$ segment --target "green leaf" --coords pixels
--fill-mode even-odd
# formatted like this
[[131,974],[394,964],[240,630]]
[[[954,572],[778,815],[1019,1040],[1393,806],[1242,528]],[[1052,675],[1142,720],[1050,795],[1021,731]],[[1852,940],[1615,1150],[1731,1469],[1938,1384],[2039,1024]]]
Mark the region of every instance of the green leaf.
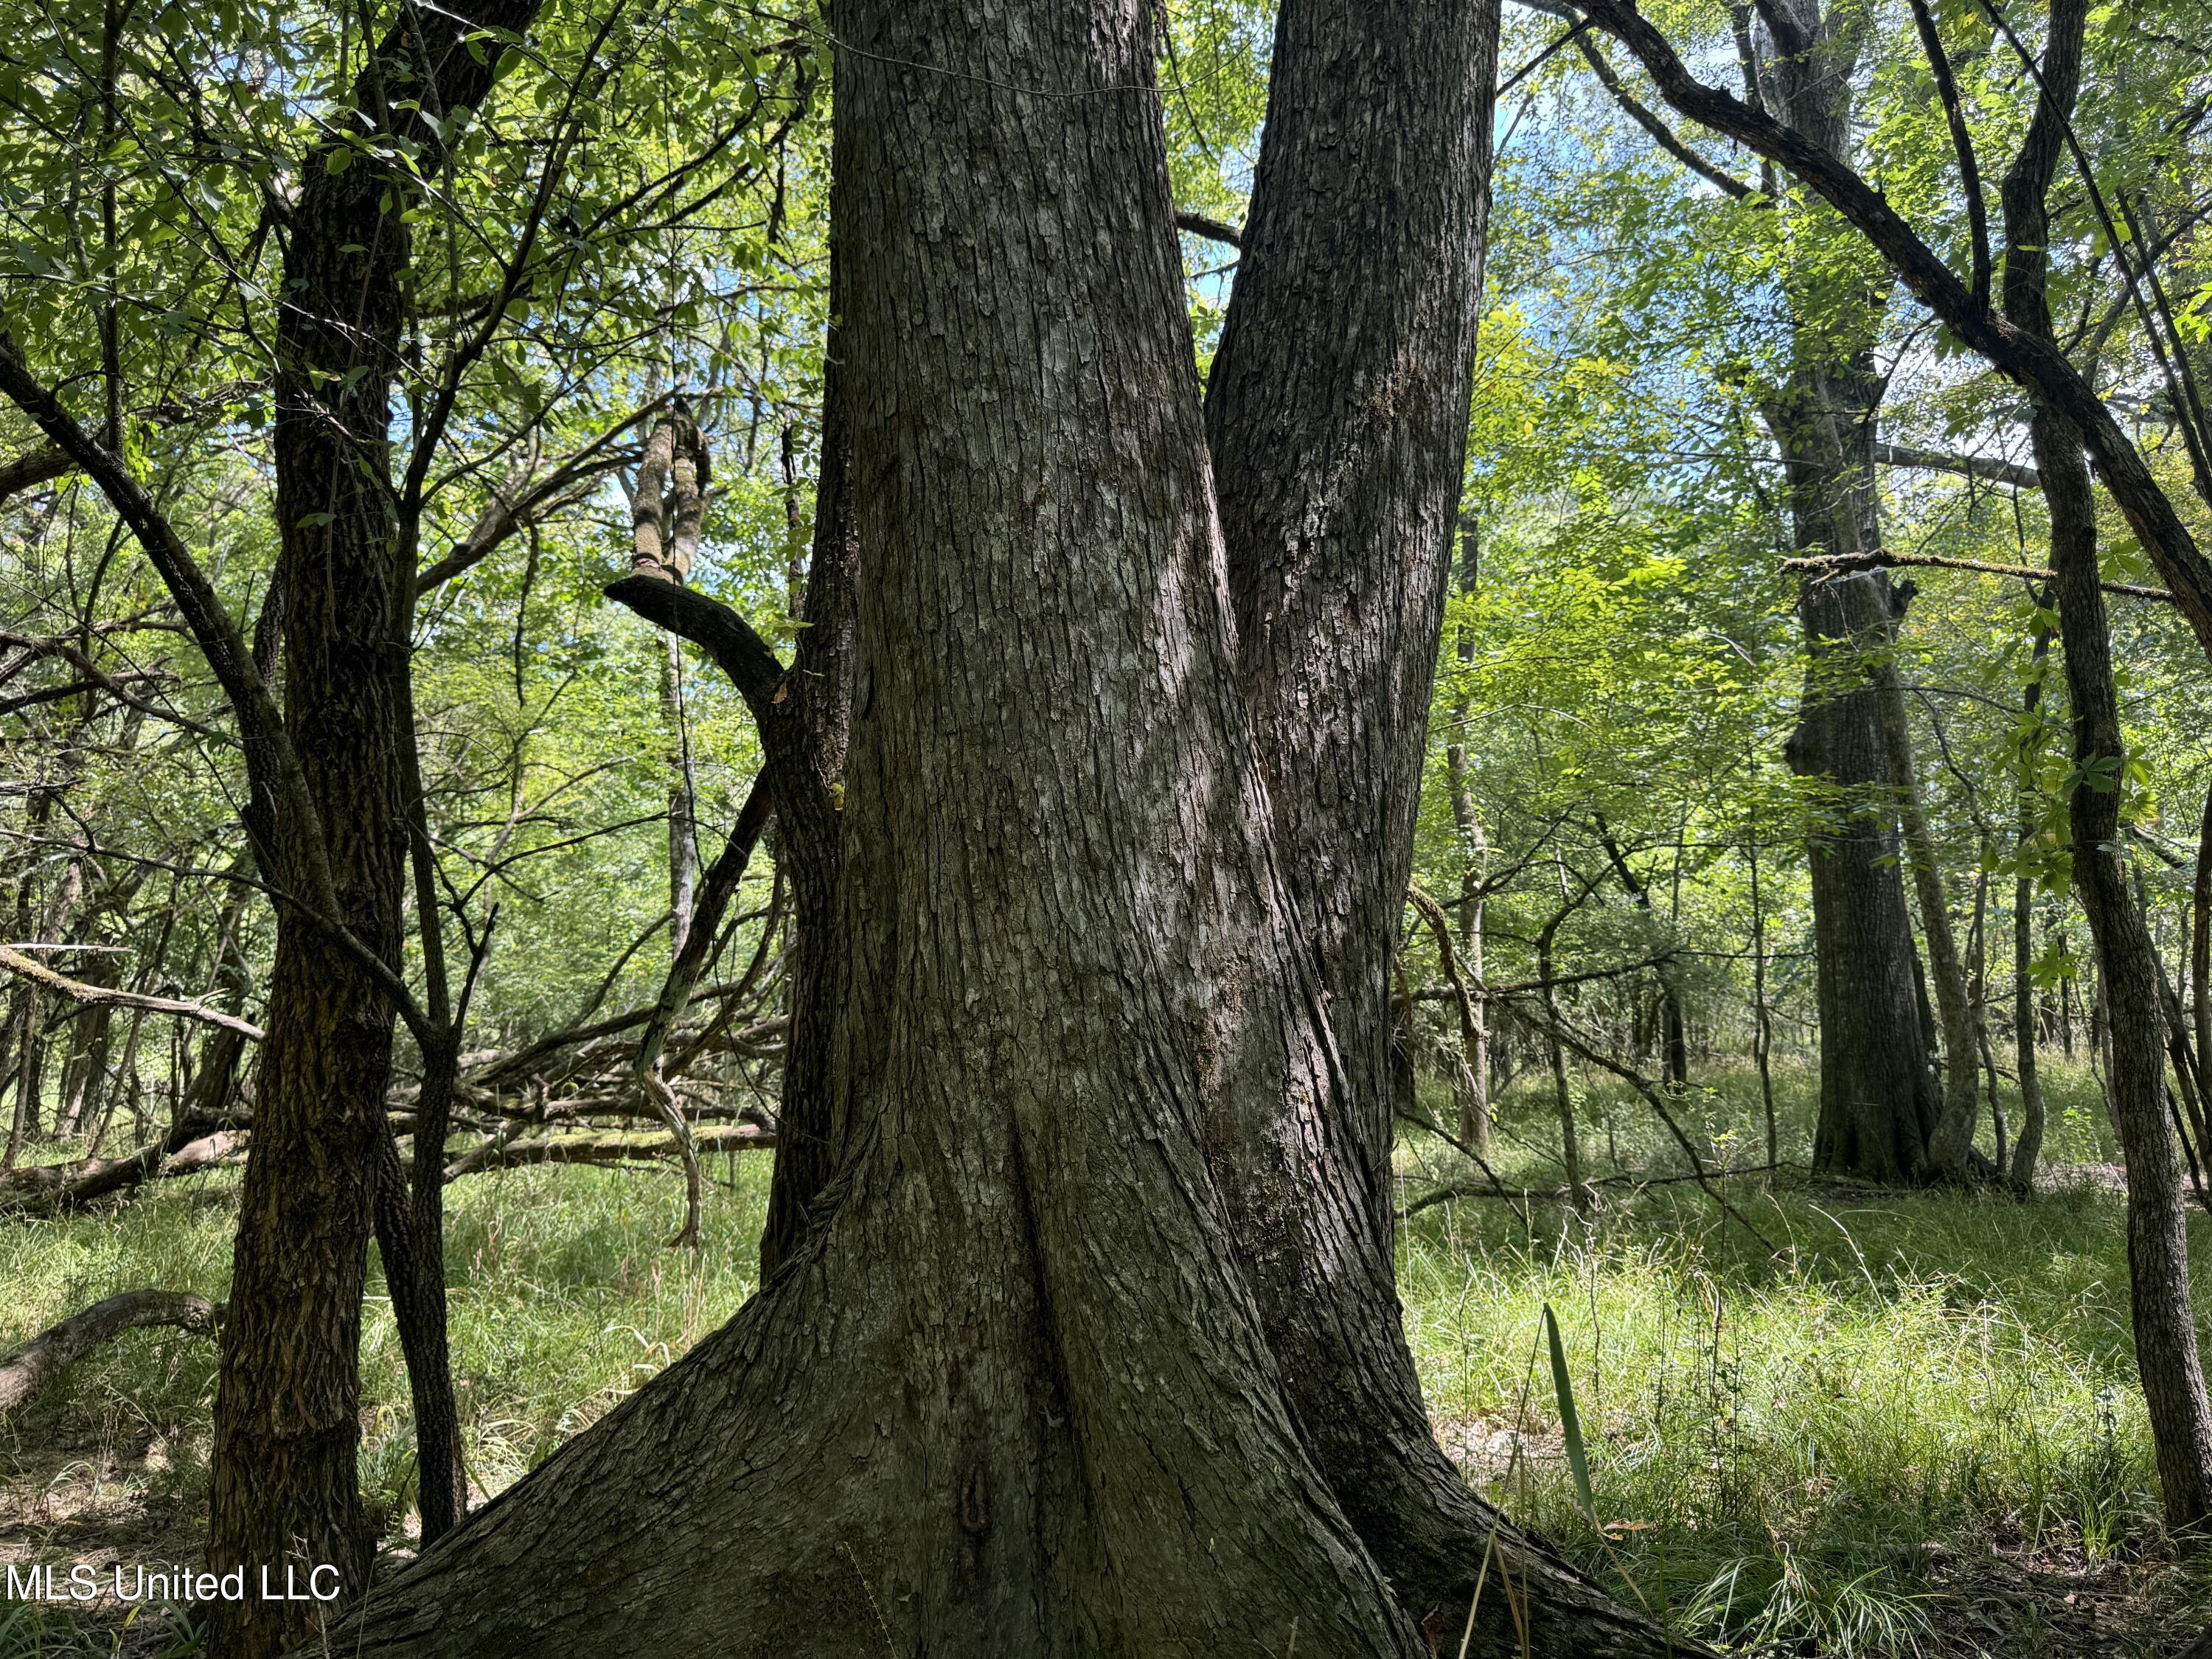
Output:
[[1553,1382],[1566,1456],[1581,1507],[1593,1526],[1598,1525],[1583,1434],[1556,1314],[1547,1301],[1542,1308]]

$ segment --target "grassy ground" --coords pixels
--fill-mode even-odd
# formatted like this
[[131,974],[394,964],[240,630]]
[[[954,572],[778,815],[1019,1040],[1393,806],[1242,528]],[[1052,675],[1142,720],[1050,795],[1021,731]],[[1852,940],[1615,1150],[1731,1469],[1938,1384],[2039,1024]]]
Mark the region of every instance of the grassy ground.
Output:
[[[1465,1200],[1425,1209],[1405,1227],[1402,1268],[1407,1324],[1445,1446],[1504,1503],[1681,1626],[1754,1652],[1852,1655],[2160,1655],[2212,1615],[2212,1582],[2179,1565],[2161,1528],[2125,1322],[2125,1261],[2108,1133],[2087,1077],[2060,1073],[2051,1157],[2070,1174],[2037,1201],[1815,1188],[1799,1173],[1732,1178],[1727,1191],[1773,1255],[1692,1184],[1610,1188],[1586,1221],[1556,1203]],[[751,1290],[768,1164],[723,1162],[700,1258],[664,1249],[680,1203],[673,1174],[538,1170],[481,1177],[455,1187],[450,1247],[456,1359],[473,1479],[486,1492],[504,1486],[728,1316]],[[84,1364],[0,1437],[0,1560],[188,1560],[198,1554],[215,1356],[204,1339],[142,1332]],[[115,1213],[56,1223],[0,1222],[0,1348],[114,1291],[155,1285],[222,1296],[230,1249],[226,1177],[172,1183]],[[395,1543],[404,1543],[412,1475],[404,1371],[385,1303],[374,1301],[364,1339],[364,1488]],[[1681,1160],[1640,1103],[1599,1086],[1577,1100],[1594,1171],[1676,1172]],[[1557,1187],[1556,1123],[1548,1095],[1516,1091],[1504,1102],[1495,1166],[1510,1186]],[[1692,1133],[1739,1164],[1761,1161],[1755,1080],[1724,1074],[1693,1103]],[[0,1656],[109,1651],[115,1635],[0,1601]],[[1596,1522],[1582,1510],[1563,1450],[1561,1401],[1537,1338],[1546,1303],[1554,1308],[1588,1453]],[[1416,1136],[1400,1150],[1401,1188],[1407,1200],[1471,1172],[1443,1144]],[[1785,1075],[1779,1103],[1784,1150],[1807,1144],[1809,1080]],[[132,1650],[189,1651],[186,1632],[132,1632]],[[2194,1239],[2198,1263],[2212,1268],[2212,1228]]]

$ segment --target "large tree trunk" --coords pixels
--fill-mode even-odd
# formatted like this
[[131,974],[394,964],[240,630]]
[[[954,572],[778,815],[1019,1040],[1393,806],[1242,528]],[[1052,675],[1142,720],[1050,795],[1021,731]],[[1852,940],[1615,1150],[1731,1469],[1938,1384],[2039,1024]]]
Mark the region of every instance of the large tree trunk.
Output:
[[[1810,659],[1806,693],[1786,754],[1793,770],[1839,802],[1808,838],[1820,1050],[1820,1107],[1814,1139],[1814,1168],[1825,1173],[1888,1182],[1921,1179],[1939,1111],[1917,989],[1918,964],[1893,825],[1894,781],[1881,706],[1858,647],[1888,648],[1899,605],[1887,575],[1807,579],[1798,603]],[[1801,551],[1835,556],[1881,544],[1870,459],[1878,383],[1869,357],[1881,294],[1869,283],[1858,315],[1838,315],[1832,294],[1811,299],[1793,283],[1784,293],[1792,310],[1796,362],[1790,380],[1761,410],[1784,462],[1795,538]],[[1804,53],[1756,52],[1747,29],[1741,38],[1749,95],[1790,128],[1840,154],[1849,153],[1855,70],[1864,43],[1864,23],[1854,9],[1810,0],[1774,0],[1777,9],[1811,46]]]
[[[287,811],[275,817],[276,882],[295,893],[313,891],[299,876],[311,857],[326,858],[340,924],[386,963],[398,963],[405,838],[398,626],[405,613],[387,435],[401,326],[409,188],[398,170],[368,155],[334,173],[319,149],[304,163],[286,252],[284,301],[278,313],[275,462],[281,547],[276,586],[283,597],[284,716],[319,826]],[[393,1010],[376,975],[316,917],[281,903],[252,1147],[242,1186],[230,1303],[222,1325],[208,1551],[211,1566],[280,1576],[288,1563],[336,1565],[348,1595],[364,1586],[372,1545],[358,1492],[360,1310],[390,1064]],[[377,46],[357,91],[359,108],[383,112],[426,145],[423,172],[434,172],[435,137],[411,116],[386,110],[385,83],[401,66],[427,107],[477,106],[489,89],[495,54],[466,50],[468,30],[524,27],[533,0],[492,0],[464,19],[406,20]],[[307,1640],[323,1612],[315,1603],[250,1599],[210,1604],[213,1650],[226,1659],[263,1659]]]
[[1845,802],[1810,838],[1809,856],[1820,1054],[1820,1108],[1815,1132],[1814,1164],[1823,1173],[1881,1182],[1916,1182],[1926,1173],[1928,1141],[1936,1125],[1939,1106],[1923,1033],[1911,921],[1899,868],[1899,844],[1888,821],[1890,766],[1875,691],[1867,684],[1838,691],[1820,684],[1834,672],[1834,658],[1856,655],[1852,641],[1887,634],[1893,600],[1887,578],[1874,573],[1809,582],[1801,590],[1800,608],[1814,655],[1806,702],[1787,755],[1796,774],[1844,793]]
[[1492,0],[1438,0],[1390,9],[1341,0],[1290,0],[1279,10],[1265,131],[1235,284],[1206,404],[1243,684],[1273,805],[1279,858],[1312,945],[1377,1189],[1392,1140],[1388,1098],[1389,968],[1402,917],[1466,446],[1482,270],[1498,15]]
[[[2212,1514],[2212,1403],[2208,1401],[2190,1292],[2185,1214],[2177,1155],[2166,1117],[2161,969],[2143,910],[2127,882],[2118,815],[2125,749],[2097,557],[2095,507],[2079,429],[2048,404],[2037,407],[2029,432],[2051,521],[2051,561],[2073,723],[2077,781],[2068,799],[2074,882],[2094,934],[2110,1036],[2108,1100],[2126,1161],[2130,1299],[2135,1345],[2169,1525],[2198,1527]],[[2087,6],[2082,0],[2056,4],[2041,81],[2045,95],[2002,191],[2007,240],[2002,293],[2007,316],[2030,337],[2047,342],[2055,337],[2047,295],[2048,191],[2079,86]]]
[[[836,193],[853,407],[856,526],[866,554],[846,813],[848,975],[835,1074],[854,1124],[824,1215],[739,1318],[457,1532],[367,1610],[361,1654],[654,1651],[1080,1653],[1413,1654],[1417,1639],[1296,1440],[1204,1161],[1200,1128],[1225,1021],[1207,992],[1224,951],[1282,952],[1260,787],[1246,760],[1181,293],[1143,8],[902,5],[841,9]],[[930,73],[957,40],[976,79]]]
[[[1486,0],[1441,0],[1393,9],[1330,0],[1291,0],[1278,11],[1267,122],[1235,288],[1208,392],[1206,414],[1236,620],[1239,670],[1270,801],[1277,858],[1317,984],[1267,1009],[1265,968],[1237,963],[1218,994],[1247,1003],[1249,1052],[1220,1097],[1213,1152],[1243,1261],[1304,1438],[1359,1533],[1415,1617],[1459,1629],[1492,1540],[1540,1590],[1527,1638],[1538,1654],[1659,1651],[1662,1639],[1611,1606],[1474,1497],[1434,1441],[1399,1315],[1391,1252],[1389,983],[1405,898],[1467,438],[1487,200],[1498,9]],[[1522,1651],[1523,1639],[1503,1600],[1487,1601],[1470,1652]]]
[[[346,1646],[365,1655],[920,1651],[964,1654],[1415,1654],[1422,1639],[1302,1443],[1207,1161],[1209,1133],[1247,1126],[1291,1079],[1332,1108],[1272,1119],[1336,1173],[1328,1194],[1361,1199],[1373,1167],[1351,1140],[1320,995],[1273,855],[1267,796],[1249,749],[1197,408],[1143,5],[1101,0],[1089,9],[996,2],[840,9],[836,190],[860,601],[844,828],[843,984],[832,1079],[840,1155],[794,1252],[738,1318],[449,1538],[370,1607]],[[1345,1274],[1371,1284],[1373,1215],[1358,1204],[1330,1221],[1363,1247]],[[1261,1216],[1259,1244],[1316,1224],[1292,1212]],[[1607,1652],[1603,1618],[1590,1644],[1550,1637],[1543,1652]],[[973,76],[933,73],[957,41]],[[1325,1282],[1317,1318],[1347,1306]]]

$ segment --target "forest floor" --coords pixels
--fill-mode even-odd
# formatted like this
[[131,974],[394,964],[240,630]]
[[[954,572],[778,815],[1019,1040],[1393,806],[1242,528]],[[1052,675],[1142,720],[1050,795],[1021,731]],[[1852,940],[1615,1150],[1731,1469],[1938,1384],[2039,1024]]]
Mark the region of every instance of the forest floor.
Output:
[[[2128,1337],[2120,1200],[2106,1178],[2112,1146],[2089,1078],[2060,1070],[2053,1081],[2052,1178],[2037,1200],[1816,1186],[1800,1169],[1729,1177],[1732,1220],[1694,1183],[1607,1185],[1587,1219],[1540,1194],[1559,1187],[1557,1115],[1547,1090],[1508,1094],[1491,1164],[1521,1199],[1466,1198],[1423,1207],[1401,1230],[1406,1318],[1443,1445],[1476,1480],[1601,1575],[1687,1630],[1750,1654],[2169,1659],[2212,1620],[2212,1571],[2188,1565],[2162,1531]],[[729,1316],[753,1289],[768,1164],[737,1154],[716,1163],[705,1249],[695,1258],[663,1248],[681,1200],[672,1171],[532,1169],[480,1176],[453,1188],[450,1241],[456,1364],[474,1484],[497,1492]],[[196,1562],[201,1552],[215,1351],[206,1339],[167,1331],[133,1334],[78,1367],[0,1433],[0,1562]],[[234,1176],[173,1182],[113,1212],[57,1222],[0,1221],[0,1350],[116,1290],[155,1286],[224,1294]],[[412,1471],[404,1370],[386,1303],[375,1299],[364,1332],[363,1486],[392,1551],[407,1547]],[[0,1600],[0,1656],[190,1653],[190,1628],[159,1612],[51,1610]],[[1680,1155],[1635,1100],[1596,1086],[1576,1098],[1591,1174],[1679,1176]],[[1689,1127],[1720,1164],[1764,1163],[1756,1079],[1727,1073],[1696,1091]],[[1407,1204],[1475,1174],[1444,1142],[1413,1132],[1400,1148],[1400,1192]],[[1808,1144],[1808,1079],[1779,1078],[1781,1146]],[[1587,1439],[1595,1525],[1571,1480],[1560,1423],[1571,1401]],[[1538,1344],[1544,1306],[1555,1310],[1570,1380],[1565,1401]],[[2212,1307],[2212,1226],[2196,1218],[2200,1306]]]

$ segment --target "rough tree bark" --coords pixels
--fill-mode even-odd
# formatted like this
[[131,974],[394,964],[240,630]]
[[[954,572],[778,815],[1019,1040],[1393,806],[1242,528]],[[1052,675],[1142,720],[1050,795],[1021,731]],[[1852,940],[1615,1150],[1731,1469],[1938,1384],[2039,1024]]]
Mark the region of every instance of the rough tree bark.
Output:
[[1402,914],[1466,447],[1487,204],[1498,9],[1486,0],[1431,0],[1390,14],[1343,0],[1293,0],[1278,11],[1265,131],[1231,297],[1207,391],[1206,413],[1244,684],[1287,882],[1309,930],[1376,1182],[1388,1153],[1388,972]]
[[1800,605],[1813,655],[1805,706],[1786,752],[1793,771],[1845,793],[1841,807],[1811,836],[1809,848],[1821,1069],[1820,1109],[1814,1139],[1814,1167],[1826,1173],[1882,1182],[1913,1182],[1923,1177],[1940,1109],[1922,1023],[1916,953],[1899,864],[1899,842],[1888,819],[1892,773],[1875,690],[1863,680],[1840,691],[1832,683],[1838,670],[1858,676],[1859,641],[1887,641],[1896,598],[1886,577],[1872,574],[1808,580],[1801,590]]
[[[398,370],[410,190],[398,168],[368,154],[333,172],[319,149],[302,164],[276,328],[277,386],[274,453],[281,544],[276,586],[283,597],[284,716],[313,817],[284,812],[269,821],[285,844],[264,866],[296,900],[281,906],[252,1146],[243,1185],[216,1414],[208,1559],[218,1570],[307,1562],[336,1565],[349,1594],[365,1584],[371,1544],[358,1491],[360,1310],[391,1055],[393,1006],[378,975],[330,931],[334,921],[386,964],[397,964],[406,849],[404,782],[392,657],[403,579],[388,439],[391,386]],[[496,54],[467,50],[470,30],[525,26],[536,0],[485,0],[455,15],[409,15],[376,46],[355,90],[363,112],[425,147],[416,166],[434,174],[439,138],[416,112],[390,106],[400,96],[430,108],[477,107],[489,90]],[[228,1659],[263,1659],[302,1640],[318,1620],[314,1604],[252,1600],[210,1604],[212,1650]],[[319,919],[301,909],[299,872],[316,856],[326,862],[336,915]]]
[[[2029,434],[2051,521],[2051,563],[2071,710],[2078,780],[2069,798],[2073,878],[2094,938],[2109,1031],[2108,1100],[2126,1161],[2129,1255],[2133,1334],[2169,1525],[2195,1528],[2212,1516],[2212,1402],[2208,1401],[2190,1292],[2185,1214],[2178,1158],[2166,1117],[2161,969],[2145,915],[2127,880],[2119,818],[2124,745],[2104,596],[2099,584],[2096,513],[2080,430],[2051,402],[2038,401]],[[2045,200],[2081,82],[2085,0],[2060,0],[2054,5],[2037,112],[2001,191],[2006,231],[2002,296],[2008,320],[2027,337],[2047,342],[2055,337],[2047,292],[2049,220]]]
[[[1901,605],[1886,575],[1805,579],[1798,604],[1811,661],[1799,722],[1786,750],[1793,771],[1838,794],[1842,810],[1808,839],[1822,1073],[1814,1164],[1823,1172],[1887,1182],[1921,1178],[1939,1110],[1916,988],[1917,961],[1891,810],[1896,781],[1878,692],[1869,682],[1868,654],[1888,650]],[[1838,326],[1819,301],[1792,283],[1786,296],[1796,313],[1791,379],[1761,410],[1783,459],[1795,538],[1799,549],[1841,555],[1881,544],[1872,451],[1878,383],[1869,354],[1880,295],[1869,286],[1857,319]],[[1784,125],[1839,150],[1849,146],[1855,69],[1864,44],[1864,25],[1857,11],[1807,0],[1775,0],[1802,40],[1794,52],[1742,38],[1747,91]]]
[[[866,550],[847,801],[848,975],[834,1068],[854,1127],[823,1217],[739,1318],[450,1537],[366,1611],[359,1653],[722,1652],[733,1637],[761,1652],[1229,1653],[1306,1652],[1413,1655],[1418,1639],[1297,1443],[1202,1156],[1208,1073],[1243,1038],[1206,993],[1224,951],[1285,950],[1259,785],[1232,734],[1241,723],[1152,77],[1145,8],[847,6],[839,11],[837,200],[860,543]],[[932,73],[957,40],[975,78]]]
[[[846,1653],[863,1647],[966,1654],[1416,1654],[1426,1644],[1306,1450],[1209,1164],[1266,1119],[1289,1160],[1323,1165],[1339,1215],[1265,1212],[1247,1244],[1330,1228],[1358,1250],[1337,1274],[1372,1285],[1371,1143],[1354,1136],[1313,965],[1273,856],[1268,797],[1251,752],[1208,478],[1151,66],[1150,9],[1128,0],[1051,7],[1000,1],[840,8],[836,183],[857,544],[865,550],[846,808],[842,1009],[832,1079],[842,1153],[795,1251],[738,1318],[454,1534],[366,1609],[349,1651],[428,1656],[607,1651]],[[1534,1553],[1516,1546],[1516,1595],[1534,1594],[1540,1653],[1659,1652],[1664,1645],[1557,1567],[1529,1587]],[[1325,1274],[1316,1322],[1348,1307]],[[1286,1088],[1328,1109],[1282,1110]],[[957,48],[970,73],[935,72]]]
[[[1611,1607],[1475,1498],[1435,1443],[1399,1317],[1391,1251],[1389,985],[1413,854],[1413,836],[1465,456],[1486,213],[1498,10],[1486,0],[1439,0],[1391,9],[1332,0],[1291,0],[1278,10],[1266,126],[1233,292],[1205,404],[1239,659],[1283,876],[1318,980],[1319,1006],[1285,1006],[1279,1049],[1221,1096],[1212,1152],[1249,1277],[1305,1440],[1358,1530],[1416,1617],[1457,1627],[1493,1538],[1543,1591],[1526,1638],[1538,1653],[1635,1651],[1661,1638]],[[1489,1601],[1469,1651],[1517,1651],[1524,1641],[1504,1601]],[[1232,979],[1218,988],[1224,1000],[1255,994]],[[1335,1049],[1338,1066],[1298,1059]]]

